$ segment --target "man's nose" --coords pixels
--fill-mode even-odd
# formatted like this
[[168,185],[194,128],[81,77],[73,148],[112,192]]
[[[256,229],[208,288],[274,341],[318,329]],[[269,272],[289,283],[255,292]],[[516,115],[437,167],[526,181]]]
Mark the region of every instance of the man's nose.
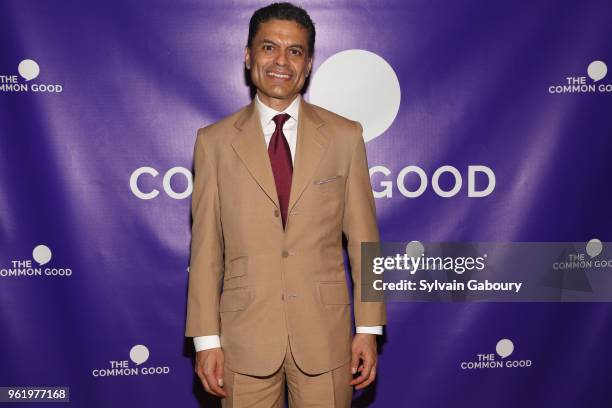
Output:
[[275,63],[278,65],[282,66],[287,65],[287,59],[284,50],[281,50],[276,56]]

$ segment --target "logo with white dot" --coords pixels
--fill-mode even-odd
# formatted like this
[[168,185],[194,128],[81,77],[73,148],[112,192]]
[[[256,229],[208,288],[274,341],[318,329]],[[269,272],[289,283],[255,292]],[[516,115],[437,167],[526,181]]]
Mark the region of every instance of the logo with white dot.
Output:
[[[129,351],[129,360],[124,359],[118,360],[109,360],[109,367],[93,369],[91,373],[93,377],[120,377],[146,375],[146,376],[157,375],[165,375],[169,374],[171,370],[169,366],[163,365],[143,365],[150,359],[150,352],[148,347],[143,344],[138,344],[131,347]],[[137,366],[130,365],[130,361]]]
[[41,75],[41,68],[38,62],[33,59],[28,58],[20,61],[17,65],[17,75],[13,73],[4,74],[0,74],[0,92],[9,93],[24,93],[28,92],[45,93],[61,93],[64,87],[60,84],[49,83],[34,81]]
[[34,247],[31,253],[31,258],[25,259],[12,259],[9,264],[5,266],[0,266],[0,279],[5,278],[15,278],[17,279],[42,277],[63,278],[70,277],[73,272],[71,268],[63,266],[58,266],[56,262],[51,263],[53,256],[51,248],[47,245],[43,244],[39,244]]
[[463,370],[471,371],[471,370],[504,368],[509,369],[529,368],[533,365],[533,361],[530,359],[512,359],[508,358],[515,352],[515,346],[513,341],[507,338],[503,338],[498,340],[495,346],[495,353],[489,352],[476,354],[474,359],[460,362],[459,367]]
[[601,60],[593,60],[586,66],[586,75],[566,76],[560,83],[549,85],[548,90],[549,94],[557,94],[590,93],[612,93],[612,82],[605,83],[601,81],[607,76],[607,66],[605,62]]

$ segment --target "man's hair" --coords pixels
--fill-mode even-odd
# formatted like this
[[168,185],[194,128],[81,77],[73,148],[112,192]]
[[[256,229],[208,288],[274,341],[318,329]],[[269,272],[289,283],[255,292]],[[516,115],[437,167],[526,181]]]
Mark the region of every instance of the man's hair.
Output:
[[315,39],[315,29],[314,24],[307,12],[302,8],[287,2],[281,3],[274,3],[255,11],[250,20],[247,47],[251,49],[253,39],[257,33],[261,24],[273,19],[294,21],[308,31],[308,55],[311,56],[314,54]]

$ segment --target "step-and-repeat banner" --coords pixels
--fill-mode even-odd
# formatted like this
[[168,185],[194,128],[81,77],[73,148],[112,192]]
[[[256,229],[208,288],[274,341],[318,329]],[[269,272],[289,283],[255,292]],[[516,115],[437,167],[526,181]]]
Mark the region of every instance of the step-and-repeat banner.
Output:
[[[69,387],[70,405],[82,407],[137,406],[216,406],[217,400],[205,394],[193,372],[193,343],[184,336],[189,254],[193,148],[197,129],[234,112],[251,100],[242,65],[250,15],[265,3],[249,1],[8,1],[0,5],[0,387]],[[612,241],[612,76],[607,71],[612,62],[612,9],[608,1],[462,2],[416,1],[312,1],[303,3],[317,25],[315,64],[305,99],[362,123],[382,240],[390,242],[577,242],[585,245],[559,255],[557,269],[580,271],[588,262],[599,262],[599,274],[612,274],[608,241]],[[388,303],[388,325],[382,338],[377,383],[355,394],[354,406],[391,407],[597,407],[612,406],[609,372],[612,366],[612,305],[601,301],[563,302],[530,298],[523,302],[439,298],[429,301]],[[570,275],[564,275],[570,290],[585,288]]]

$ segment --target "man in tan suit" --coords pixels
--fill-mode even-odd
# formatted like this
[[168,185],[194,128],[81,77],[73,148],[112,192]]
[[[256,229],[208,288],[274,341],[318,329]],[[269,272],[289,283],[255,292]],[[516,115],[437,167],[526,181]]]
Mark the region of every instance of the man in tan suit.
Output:
[[[315,33],[314,26],[305,10],[283,2],[257,10],[251,19],[244,61],[257,92],[251,104],[218,122],[198,130],[194,156],[195,177],[192,204],[193,218],[186,335],[194,338],[197,352],[195,370],[208,393],[221,397],[223,407],[282,407],[286,383],[290,406],[350,407],[353,386],[362,389],[375,379],[377,362],[376,339],[386,321],[384,302],[361,302],[361,242],[378,242],[379,235],[361,125],[303,100],[300,93],[311,70]],[[345,277],[342,250],[342,233],[346,235],[353,282],[353,299],[356,333],[352,335],[349,291]]]

